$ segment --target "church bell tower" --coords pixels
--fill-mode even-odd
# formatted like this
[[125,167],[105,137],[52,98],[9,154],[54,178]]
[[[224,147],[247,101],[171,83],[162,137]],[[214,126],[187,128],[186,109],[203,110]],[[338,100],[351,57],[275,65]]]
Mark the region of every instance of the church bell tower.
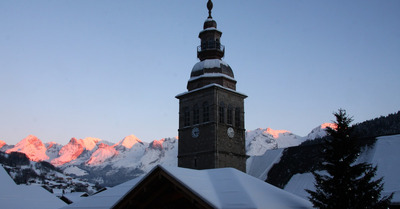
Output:
[[217,23],[212,17],[211,13],[213,6],[212,0],[208,0],[207,7],[209,12],[209,16],[204,23],[203,29],[199,34],[201,44],[197,48],[197,56],[200,61],[194,65],[189,79],[187,85],[187,91],[176,96],[179,101],[179,129],[178,166],[187,168],[198,169],[206,169],[226,167],[232,167],[245,172],[246,170],[246,162],[244,116],[244,100],[247,96],[236,91],[236,81],[231,67],[223,60],[225,48],[220,41],[222,32],[217,29]]

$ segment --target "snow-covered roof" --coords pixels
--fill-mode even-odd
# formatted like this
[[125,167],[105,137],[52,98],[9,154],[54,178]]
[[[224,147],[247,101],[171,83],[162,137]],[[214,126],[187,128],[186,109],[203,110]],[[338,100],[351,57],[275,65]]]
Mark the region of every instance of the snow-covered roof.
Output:
[[61,200],[41,187],[40,186],[36,186],[16,185],[8,174],[1,165],[0,168],[0,207],[10,209],[54,209],[62,207],[67,204]]
[[63,197],[68,200],[72,202],[72,203],[80,201],[85,199],[88,195],[86,192],[71,192],[73,193],[68,193],[62,194]]
[[273,166],[275,164],[279,162],[281,157],[283,154],[284,148],[280,148],[276,149],[273,149],[266,151],[263,155],[257,156],[254,155],[249,157],[246,163],[247,169],[246,167],[246,172],[250,175],[255,177],[261,180],[263,180],[267,179],[267,176],[269,171]]
[[393,192],[394,194],[392,201],[394,203],[400,204],[400,154],[399,150],[400,144],[400,135],[389,136],[379,137],[372,153],[372,158],[371,162],[373,165],[377,165],[377,174],[378,178],[383,177],[384,187],[382,194],[384,195],[388,195]]
[[222,33],[221,31],[214,27],[211,27],[207,28],[201,31],[200,33],[202,33],[206,31],[214,31],[214,30],[219,32]]
[[97,194],[83,199],[81,201],[75,202],[71,204],[61,208],[62,209],[94,209],[92,208],[101,209],[107,209],[112,208],[112,206],[116,204],[119,200],[133,188],[134,188],[139,181],[144,177],[142,176],[137,178],[136,178],[119,185]]
[[[374,146],[370,147],[366,147],[362,152],[360,156],[357,161],[357,163],[365,162],[370,163],[377,166],[376,178],[384,177],[383,181],[384,183],[384,188],[381,195],[389,195],[394,192],[392,203],[400,204],[400,167],[397,165],[400,165],[400,154],[399,150],[400,144],[400,135],[394,135],[392,136],[388,136],[378,137],[376,142]],[[310,173],[305,173],[303,174],[297,174],[293,176],[285,187],[285,190],[292,193],[304,198],[308,198],[308,193],[303,190],[306,189],[315,190],[314,183],[314,176]]]
[[198,88],[195,89],[190,91],[184,92],[180,94],[176,95],[176,98],[183,96],[187,94],[202,90],[207,88],[214,87],[218,87],[226,90],[232,92],[239,94],[245,97],[246,97],[248,96],[244,94],[234,90],[228,88],[220,85],[218,84],[212,83],[207,85],[206,85],[202,87]]
[[189,82],[192,81],[202,78],[206,78],[219,77],[223,77],[233,81],[237,81],[235,79],[230,76],[227,75],[222,73],[206,73],[199,76],[193,77],[192,76],[189,80]]
[[10,188],[16,186],[16,184],[13,180],[1,165],[0,166],[0,180],[1,184],[0,191],[2,191],[4,186],[5,187]]
[[271,185],[235,169],[231,168],[226,168],[203,170],[197,170],[175,167],[170,167],[158,166],[144,177],[135,179],[88,198],[79,202],[63,207],[63,209],[72,208],[78,209],[99,208],[111,208],[120,201],[142,181],[145,181],[148,176],[157,169],[160,169],[209,204],[215,208],[251,208],[274,209],[312,208],[312,204],[308,201]]
[[176,167],[171,167],[167,168],[164,168],[170,175],[175,177],[179,181],[217,208],[243,208],[282,209],[289,208],[293,209],[298,208],[312,208],[312,204],[308,201],[269,184],[233,168],[226,168],[202,170],[187,169]]

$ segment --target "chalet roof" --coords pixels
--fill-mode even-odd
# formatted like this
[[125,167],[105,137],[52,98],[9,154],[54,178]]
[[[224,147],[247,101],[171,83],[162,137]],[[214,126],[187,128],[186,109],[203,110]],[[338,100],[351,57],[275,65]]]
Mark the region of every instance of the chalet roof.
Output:
[[101,209],[110,209],[115,204],[126,194],[133,188],[137,185],[136,184],[145,176],[141,176],[116,186],[105,191],[92,196],[90,196],[81,200],[81,201],[76,202],[61,208],[64,209],[94,209],[92,208]]
[[[72,204],[62,209],[73,208],[77,209],[100,208],[117,208],[139,204],[143,207],[146,201],[153,205],[163,205],[165,200],[170,202],[164,204],[176,204],[171,203],[172,199],[190,199],[190,201],[181,201],[179,204],[191,203],[196,202],[200,208],[253,208],[274,209],[278,208],[283,209],[308,208],[312,208],[312,204],[308,201],[255,178],[233,168],[226,168],[203,170],[197,170],[175,167],[171,167],[157,166],[145,176],[137,178],[86,199]],[[168,198],[164,197],[169,194]]]
[[67,204],[43,188],[39,186],[35,186],[17,185],[15,183],[1,165],[0,168],[0,207],[10,209],[50,209],[59,208]]

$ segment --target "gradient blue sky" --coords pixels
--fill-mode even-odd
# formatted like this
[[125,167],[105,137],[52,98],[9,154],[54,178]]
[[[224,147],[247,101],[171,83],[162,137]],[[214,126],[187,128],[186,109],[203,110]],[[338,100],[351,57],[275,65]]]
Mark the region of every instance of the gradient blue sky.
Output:
[[[31,133],[45,142],[54,141],[65,144],[72,138],[96,137],[116,143],[127,135],[133,134],[145,141],[177,136],[178,122],[178,101],[174,96],[185,91],[192,67],[197,62],[196,49],[199,43],[198,35],[207,16],[206,0],[133,0],[107,1],[101,0],[69,1],[20,0],[16,1],[0,1],[0,139],[14,145]],[[260,128],[285,129],[304,137],[319,124],[333,120],[332,113],[343,107],[358,122],[400,111],[400,0],[338,0],[332,1],[310,0],[214,0],[213,16],[223,34],[221,41],[226,47],[225,61],[231,66],[238,82],[237,90],[250,96],[245,100],[246,130]]]

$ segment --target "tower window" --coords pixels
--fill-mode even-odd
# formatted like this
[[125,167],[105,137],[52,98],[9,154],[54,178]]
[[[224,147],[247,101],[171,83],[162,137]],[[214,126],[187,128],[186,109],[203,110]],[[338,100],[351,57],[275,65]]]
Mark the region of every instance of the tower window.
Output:
[[236,108],[235,111],[235,125],[236,127],[240,127],[241,125],[241,108]]
[[190,112],[188,107],[185,107],[184,110],[184,126],[190,126]]
[[199,108],[197,104],[195,106],[194,104],[193,113],[193,124],[199,124],[200,120],[199,119]]
[[225,121],[225,106],[223,102],[221,102],[219,106],[219,121],[220,123],[224,123]]
[[203,105],[203,122],[209,122],[209,107],[207,102],[204,102]]
[[227,111],[227,124],[233,125],[231,124],[233,124],[233,110],[231,106],[229,104]]

